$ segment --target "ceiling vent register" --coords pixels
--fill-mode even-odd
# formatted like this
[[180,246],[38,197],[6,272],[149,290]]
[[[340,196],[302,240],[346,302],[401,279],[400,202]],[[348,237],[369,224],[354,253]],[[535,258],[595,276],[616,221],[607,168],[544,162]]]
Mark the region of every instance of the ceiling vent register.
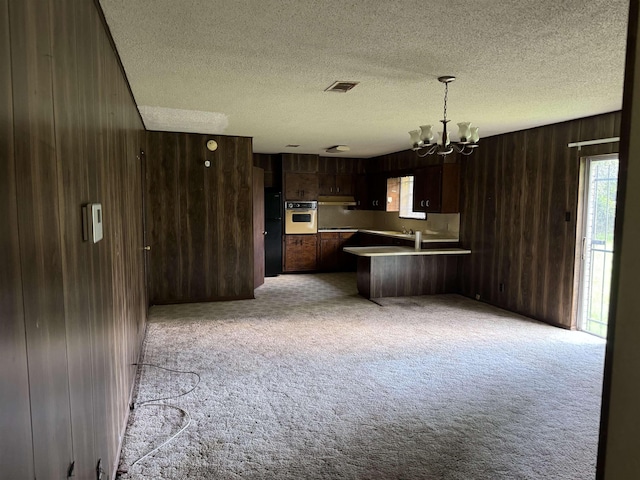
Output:
[[332,92],[345,93],[354,88],[360,82],[348,81],[335,81],[332,85],[325,89],[325,91]]

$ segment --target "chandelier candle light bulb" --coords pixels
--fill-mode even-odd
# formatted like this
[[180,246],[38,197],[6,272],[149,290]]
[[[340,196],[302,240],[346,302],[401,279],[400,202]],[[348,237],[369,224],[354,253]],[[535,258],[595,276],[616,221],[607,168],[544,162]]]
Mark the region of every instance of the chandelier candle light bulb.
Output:
[[444,112],[443,119],[439,121],[443,124],[443,131],[439,133],[440,140],[434,142],[435,137],[431,125],[426,125],[420,126],[420,130],[413,130],[409,132],[413,150],[417,152],[418,156],[422,157],[436,153],[443,156],[455,152],[465,155],[470,155],[478,145],[479,138],[478,127],[471,127],[471,122],[461,122],[457,124],[459,129],[458,133],[460,141],[452,143],[447,128],[448,121],[447,116],[448,85],[456,79],[452,76],[442,76],[437,79],[445,85],[444,108]]
[[422,125],[424,126],[420,126],[420,135],[419,140],[421,140],[424,144],[428,145],[429,144],[434,140],[434,136],[432,128],[432,125]]
[[470,122],[462,122],[457,124],[459,128],[459,138],[460,143],[469,143],[471,136]]

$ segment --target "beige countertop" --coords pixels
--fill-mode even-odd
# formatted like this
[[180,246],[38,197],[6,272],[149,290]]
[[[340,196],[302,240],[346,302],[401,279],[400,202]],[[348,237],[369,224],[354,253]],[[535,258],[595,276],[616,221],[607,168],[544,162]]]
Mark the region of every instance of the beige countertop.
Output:
[[[422,243],[439,242],[459,242],[459,238],[453,237],[449,234],[439,233],[435,233],[431,234],[427,233],[423,233],[422,238]],[[415,240],[415,234],[403,234],[402,232],[394,231],[372,230],[360,229],[357,231],[365,233],[390,237],[411,240]]]
[[472,250],[457,248],[449,248],[421,249],[417,250],[412,247],[404,246],[373,246],[369,247],[344,247],[342,251],[359,256],[365,256],[369,257],[376,256],[387,256],[410,255],[461,255],[470,254]]

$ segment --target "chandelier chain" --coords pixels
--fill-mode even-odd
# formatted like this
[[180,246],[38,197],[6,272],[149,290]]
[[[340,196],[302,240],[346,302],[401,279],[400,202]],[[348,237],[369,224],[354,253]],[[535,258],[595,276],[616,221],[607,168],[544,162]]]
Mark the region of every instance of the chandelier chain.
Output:
[[447,117],[447,109],[448,91],[448,83],[445,83],[445,87],[444,104],[444,120],[446,123]]

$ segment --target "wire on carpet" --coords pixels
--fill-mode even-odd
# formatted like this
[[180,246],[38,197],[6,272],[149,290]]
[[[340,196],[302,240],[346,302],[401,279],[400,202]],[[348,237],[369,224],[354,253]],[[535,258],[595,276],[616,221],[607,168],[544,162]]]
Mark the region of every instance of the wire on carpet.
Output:
[[[183,371],[172,369],[149,363],[135,363],[132,365],[141,366],[145,366],[152,367],[175,373],[196,375],[197,381],[192,388],[181,394],[158,398],[142,401],[137,403],[137,407],[154,406],[158,406],[172,408],[181,412],[187,419],[187,423],[177,432],[161,444],[132,462],[131,467],[135,466],[139,462],[148,457],[173,440],[185,430],[191,424],[191,416],[187,410],[177,406],[165,403],[158,403],[166,400],[180,398],[194,391],[198,386],[201,381],[201,377],[197,372],[189,371]],[[134,409],[136,404],[132,403],[130,408]]]

